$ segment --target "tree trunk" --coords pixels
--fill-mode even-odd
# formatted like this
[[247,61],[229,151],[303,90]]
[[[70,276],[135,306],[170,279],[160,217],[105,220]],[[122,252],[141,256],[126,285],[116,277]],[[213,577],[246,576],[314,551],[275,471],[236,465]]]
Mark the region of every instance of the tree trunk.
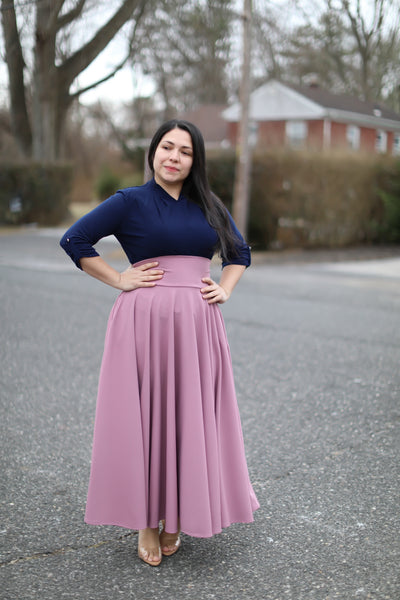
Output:
[[235,175],[234,195],[233,204],[233,217],[240,232],[246,237],[247,231],[250,177],[251,156],[249,142],[249,112],[250,90],[251,54],[251,34],[252,12],[252,0],[244,0],[243,29],[243,49],[242,70],[240,94],[241,114],[241,118],[239,124],[239,128]]
[[1,4],[3,32],[5,43],[6,57],[9,79],[10,109],[12,131],[20,152],[25,157],[31,156],[32,142],[32,134],[27,110],[24,80],[24,69],[25,65],[18,31],[16,21],[15,9],[13,0],[2,0]]
[[32,124],[33,130],[33,159],[41,161],[54,161],[60,155],[60,135],[59,126],[63,119],[60,116],[61,107],[58,101],[57,69],[55,62],[56,29],[47,27],[51,16],[51,0],[43,0],[37,4],[36,14],[35,43],[34,54],[35,58],[33,84]]
[[[78,75],[88,67],[113,38],[119,30],[135,13],[138,20],[147,6],[152,3],[148,0],[124,0],[110,18],[94,35],[90,40],[60,64],[56,65],[57,34],[64,28],[71,25],[80,15],[87,0],[78,0],[71,10],[61,13],[65,0],[31,0],[35,5],[35,16],[34,70],[32,80],[32,114],[28,116],[23,75],[24,62],[20,39],[16,24],[14,0],[1,0],[2,17],[6,50],[6,59],[9,73],[11,114],[14,134],[23,154],[39,161],[50,162],[59,159],[63,153],[63,135],[68,110],[73,101],[83,90],[70,94],[70,87]],[[120,64],[107,76],[88,87],[94,87],[114,74],[121,66]],[[31,126],[29,121],[31,115]]]

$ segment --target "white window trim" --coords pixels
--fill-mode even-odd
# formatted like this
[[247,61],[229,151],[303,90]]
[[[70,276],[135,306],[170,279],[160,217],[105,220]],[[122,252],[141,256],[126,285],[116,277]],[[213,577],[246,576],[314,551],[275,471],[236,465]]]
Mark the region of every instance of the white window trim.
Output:
[[393,145],[392,154],[395,156],[400,156],[400,133],[394,133],[393,136]]
[[359,150],[360,148],[360,129],[357,125],[349,124],[351,125],[347,125],[346,132],[346,136],[348,147],[352,149],[353,150]]
[[285,124],[285,138],[287,143],[292,147],[296,148],[300,148],[304,146],[308,136],[308,125],[307,121],[303,120],[288,120]]
[[376,140],[375,145],[376,151],[380,153],[384,153],[387,152],[387,137],[388,139],[387,132],[384,130],[376,130]]

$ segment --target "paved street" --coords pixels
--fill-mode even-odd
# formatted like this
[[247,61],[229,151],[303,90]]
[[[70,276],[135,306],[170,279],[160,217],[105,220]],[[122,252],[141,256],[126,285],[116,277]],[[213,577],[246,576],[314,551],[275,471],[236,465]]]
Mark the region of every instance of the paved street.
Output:
[[[117,292],[79,272],[58,246],[59,231],[24,229],[0,234],[1,387],[2,473],[0,597],[5,600],[115,600],[119,598],[139,600],[237,600],[385,600],[400,599],[399,473],[400,363],[400,255],[372,261],[259,263],[249,269],[229,302],[222,307],[230,341],[250,474],[261,505],[253,525],[234,525],[212,539],[183,538],[182,550],[155,570],[137,560],[137,533],[120,528],[87,526],[83,521],[89,467],[97,383],[107,317]],[[117,267],[124,268],[114,243],[103,240],[101,250]]]

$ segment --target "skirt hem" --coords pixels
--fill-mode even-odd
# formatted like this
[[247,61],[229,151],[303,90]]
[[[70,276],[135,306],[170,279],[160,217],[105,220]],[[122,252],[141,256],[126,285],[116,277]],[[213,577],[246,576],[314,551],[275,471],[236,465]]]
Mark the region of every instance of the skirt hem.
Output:
[[[254,522],[254,517],[248,520],[241,520],[233,521],[224,526],[212,533],[206,534],[195,533],[190,531],[186,527],[185,529],[181,529],[180,533],[196,538],[209,539],[223,532],[223,530],[235,524],[249,524]],[[119,527],[133,531],[138,531],[145,528],[134,528],[130,526],[118,523],[92,522],[85,521],[86,524],[92,526],[108,526]]]

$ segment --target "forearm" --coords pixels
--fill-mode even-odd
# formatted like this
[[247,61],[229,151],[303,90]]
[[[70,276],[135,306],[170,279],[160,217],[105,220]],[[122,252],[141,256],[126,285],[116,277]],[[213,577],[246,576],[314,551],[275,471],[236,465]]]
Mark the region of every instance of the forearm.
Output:
[[107,263],[99,256],[95,257],[85,257],[80,259],[80,263],[82,268],[85,272],[106,284],[123,291],[131,291],[140,287],[154,287],[163,276],[164,270],[155,268],[159,265],[157,261],[142,264],[137,267],[131,266],[121,273],[116,270]]
[[83,271],[95,278],[117,289],[120,289],[119,284],[120,284],[121,274],[107,263],[99,256],[94,257],[84,257],[80,259],[80,264]]
[[219,284],[226,292],[230,296],[233,290],[245,271],[246,267],[242,265],[231,264],[226,266],[223,268]]

